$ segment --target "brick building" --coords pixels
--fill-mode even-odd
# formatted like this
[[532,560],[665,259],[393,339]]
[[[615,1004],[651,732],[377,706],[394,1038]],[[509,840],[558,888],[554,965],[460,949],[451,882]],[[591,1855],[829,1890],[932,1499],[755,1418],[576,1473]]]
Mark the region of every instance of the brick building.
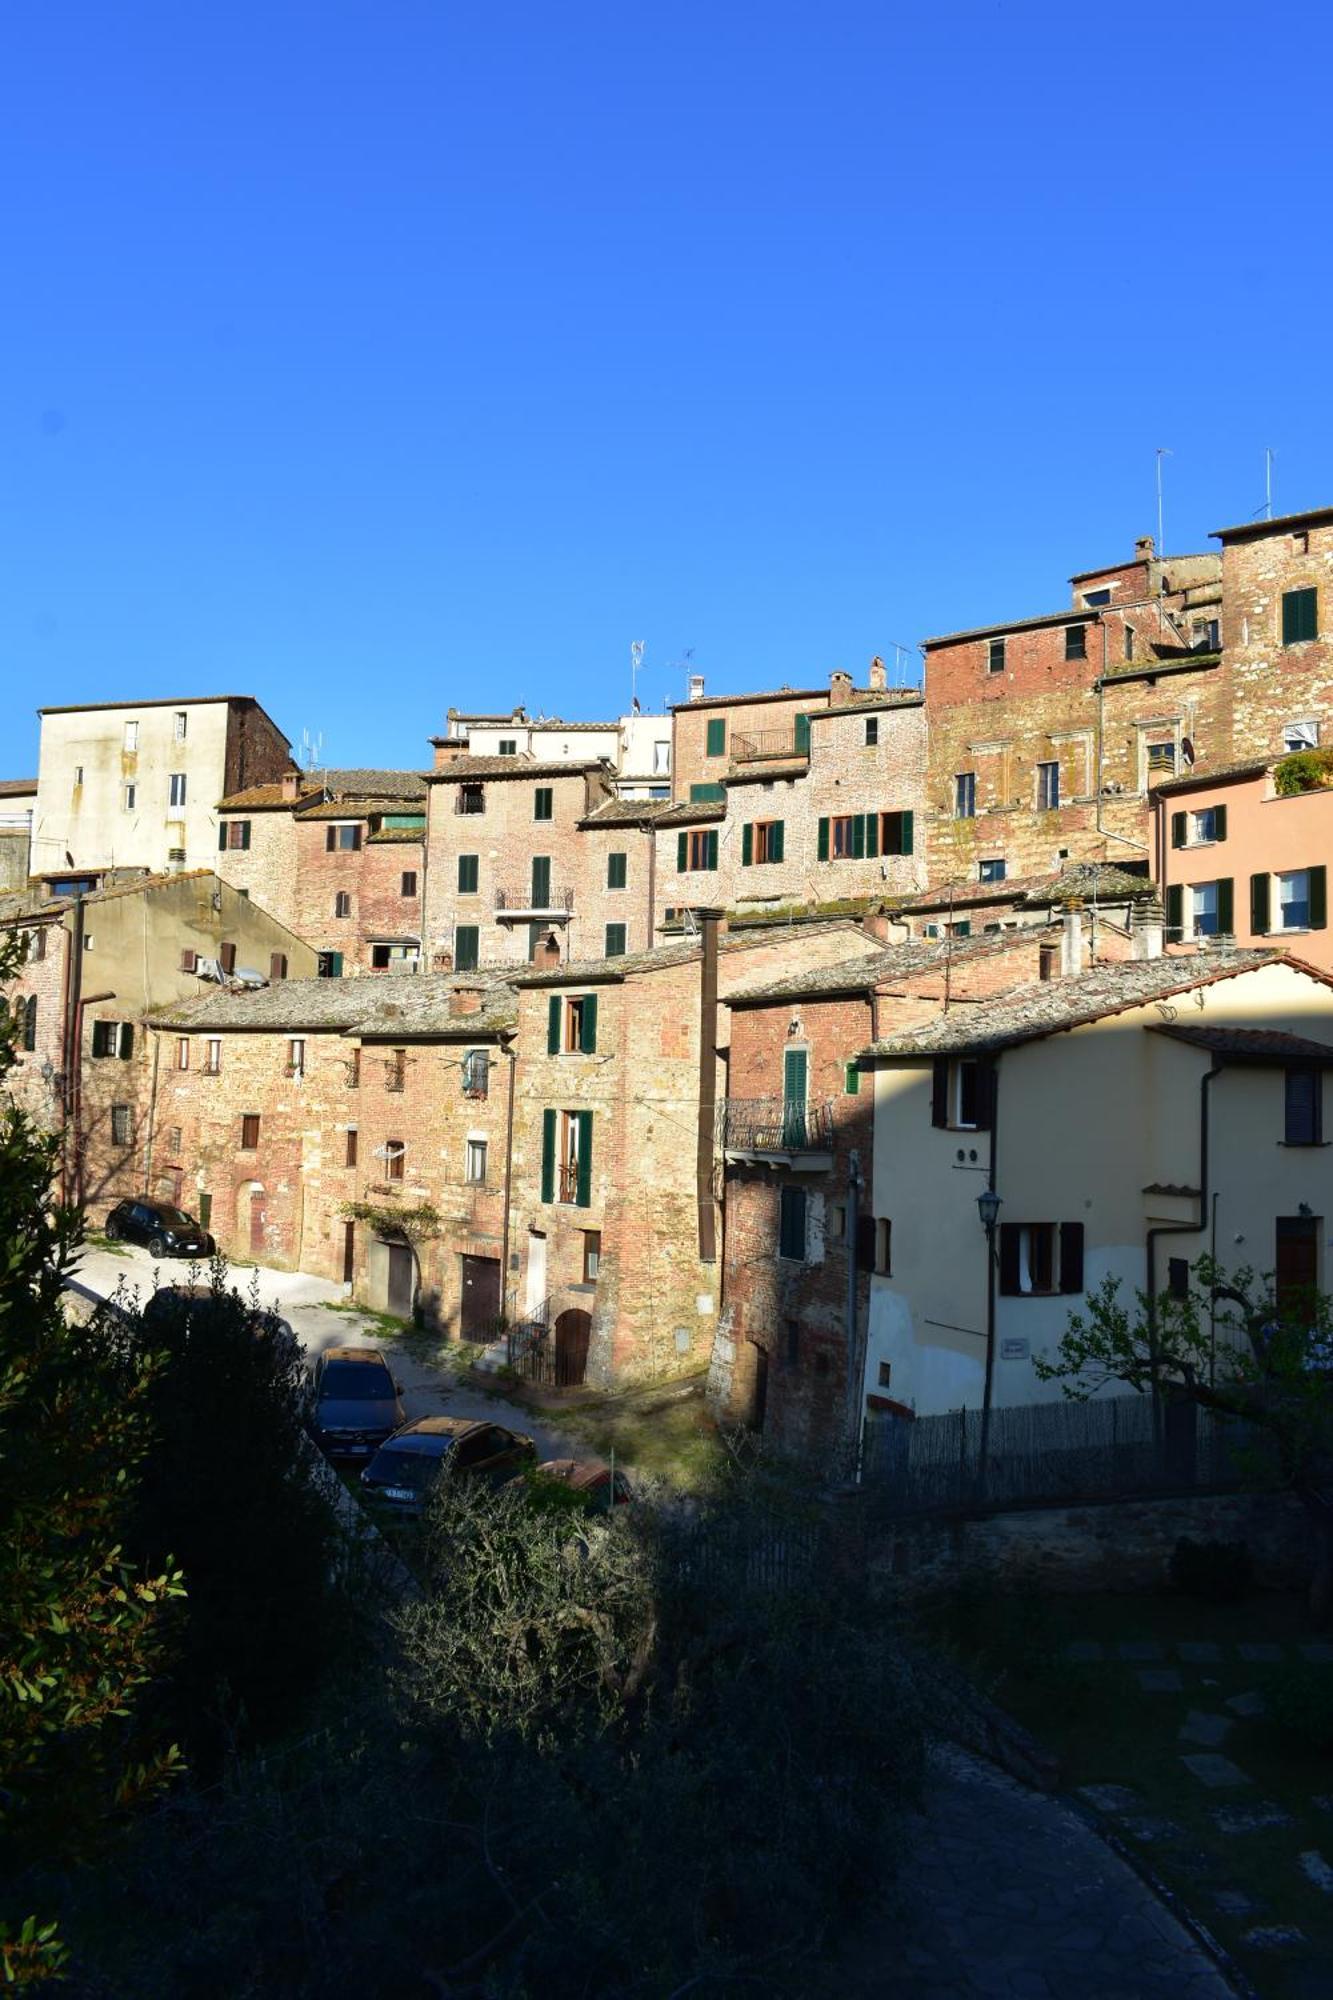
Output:
[[426,811],[426,779],[417,773],[370,769],[338,769],[310,775],[289,769],[275,782],[233,794],[219,802],[217,871],[301,934],[317,949],[327,976],[416,967],[420,959]]
[[888,938],[965,938],[1034,925],[1045,926],[1070,906],[1084,907],[1095,939],[1098,926],[1108,924],[1127,934],[1157,893],[1144,866],[1141,873],[1108,864],[1072,863],[1044,876],[1013,877],[999,870],[987,881],[930,888],[897,904],[883,919]]
[[1234,728],[1228,741],[1206,747],[1211,762],[1275,757],[1327,741],[1333,718],[1333,509],[1320,509],[1214,531],[1222,546],[1223,649],[1234,706]]
[[825,689],[797,690],[785,687],[774,691],[728,696],[705,696],[703,677],[695,676],[689,701],[672,706],[672,740],[671,757],[673,796],[676,803],[722,798],[720,787],[738,754],[744,759],[804,757],[808,749],[806,716],[828,705],[828,695]]
[[0,924],[29,934],[28,962],[6,998],[23,1013],[20,1060],[9,1080],[10,1095],[45,1129],[62,1134],[62,1192],[99,1210],[134,1192],[181,1198],[182,1161],[154,1154],[151,1139],[157,1070],[143,1024],[150,1011],[198,995],[202,981],[240,975],[258,982],[313,974],[316,960],[312,949],[266,912],[206,870],[115,884],[75,899],[50,899],[39,889],[0,900]]

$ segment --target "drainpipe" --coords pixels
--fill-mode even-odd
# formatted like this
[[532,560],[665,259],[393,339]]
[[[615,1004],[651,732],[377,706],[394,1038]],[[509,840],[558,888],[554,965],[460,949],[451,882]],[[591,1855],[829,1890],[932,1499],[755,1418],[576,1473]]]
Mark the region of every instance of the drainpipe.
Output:
[[1157,1238],[1176,1234],[1200,1234],[1208,1225],[1210,1206],[1210,1085],[1223,1072],[1224,1065],[1216,1061],[1202,1077],[1200,1087],[1199,1188],[1199,1215],[1194,1223],[1155,1226],[1146,1231],[1145,1248],[1146,1274],[1146,1320],[1152,1373],[1155,1433],[1157,1429],[1159,1401],[1157,1381]]
[[847,1449],[847,1477],[854,1482],[859,1481],[861,1466],[860,1429],[863,1365],[861,1361],[857,1311],[859,1192],[863,1184],[859,1150],[851,1147],[848,1158],[848,1193],[846,1215],[847,1264],[846,1335],[847,1359],[846,1367],[845,1422]]
[[[82,1117],[82,1075],[84,1010],[87,1005],[96,1004],[118,997],[113,990],[85,996],[80,992],[74,1008],[71,1119],[74,1155],[74,1189],[76,1202],[81,1206],[84,1198],[84,1175]],[[82,946],[80,926],[80,951]]]
[[509,1062],[503,1200],[501,1274],[501,1291],[500,1306],[502,1318],[508,1323],[507,1307],[512,1175],[512,1161],[517,1053],[511,1038],[508,1042],[502,1041],[503,1051]]
[[717,1000],[719,910],[713,908],[697,912],[701,923],[702,949],[699,1028],[699,1076],[696,1157],[696,1191],[698,1251],[701,1263],[710,1264],[716,1262],[716,1222],[713,1199],[713,1171],[716,1131]]

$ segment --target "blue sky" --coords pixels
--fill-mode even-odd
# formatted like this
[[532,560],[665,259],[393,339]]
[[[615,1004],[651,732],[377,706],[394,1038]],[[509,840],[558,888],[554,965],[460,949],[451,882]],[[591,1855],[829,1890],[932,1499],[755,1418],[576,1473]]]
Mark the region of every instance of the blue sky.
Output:
[[233,0],[225,7],[10,0],[0,71],[0,658],[9,719],[0,775],[35,770],[37,704],[227,691],[255,692],[293,739],[319,729],[330,763],[420,763],[448,704],[611,715],[628,702],[630,641],[645,640],[644,705],[683,696],[687,651],[713,691],[818,680],[936,631],[1058,607],[1069,572],[1123,556],[1155,523],[1154,448],[1166,445],[1166,547],[1178,550],[1263,507],[1264,447],[1274,446],[1279,510],[1331,502],[1327,226],[1330,173],[1320,95],[1333,51],[1330,17],[1303,11],[1298,42],[1241,7],[956,5],[446,5],[430,0]]

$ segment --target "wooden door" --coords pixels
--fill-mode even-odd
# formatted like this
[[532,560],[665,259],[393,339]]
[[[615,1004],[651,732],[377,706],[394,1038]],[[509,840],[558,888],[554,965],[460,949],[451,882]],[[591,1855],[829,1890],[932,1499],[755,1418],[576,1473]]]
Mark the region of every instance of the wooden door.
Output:
[[388,1279],[387,1290],[388,1310],[391,1315],[405,1319],[411,1317],[414,1297],[414,1258],[410,1246],[404,1243],[389,1243],[388,1248]]
[[460,1335],[464,1340],[489,1340],[494,1335],[500,1312],[500,1262],[495,1258],[461,1255],[461,1290]]
[[250,1200],[249,1247],[251,1256],[261,1257],[265,1247],[266,1198],[262,1190],[252,1190]]
[[355,1224],[349,1220],[344,1225],[342,1278],[344,1283],[350,1284],[354,1281],[355,1263]]
[[1312,1318],[1313,1292],[1318,1283],[1318,1255],[1319,1217],[1278,1217],[1276,1224],[1275,1293],[1279,1317],[1301,1321]]
[[530,1230],[528,1238],[525,1297],[525,1313],[530,1319],[543,1305],[546,1298],[546,1253],[547,1243],[545,1233]]
[[591,1329],[591,1315],[583,1309],[568,1309],[559,1315],[555,1324],[555,1374],[557,1387],[574,1387],[582,1384],[585,1376]]

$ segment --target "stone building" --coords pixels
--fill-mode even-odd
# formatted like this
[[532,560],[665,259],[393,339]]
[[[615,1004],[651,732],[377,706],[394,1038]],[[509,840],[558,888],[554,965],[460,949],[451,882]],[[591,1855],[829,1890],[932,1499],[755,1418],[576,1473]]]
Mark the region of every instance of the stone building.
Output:
[[883,918],[887,938],[966,938],[1035,925],[1044,927],[1072,906],[1083,910],[1092,935],[1095,958],[1099,928],[1105,925],[1127,934],[1156,901],[1157,893],[1144,865],[1138,873],[1111,864],[1071,863],[1043,876],[1012,877],[999,870],[985,882],[932,887],[896,904]]
[[677,803],[721,800],[721,785],[736,758],[780,761],[804,757],[808,751],[807,715],[827,706],[828,695],[825,689],[796,690],[786,687],[771,691],[727,696],[705,696],[703,676],[694,676],[689,700],[672,706],[672,743],[671,754],[673,797]]
[[449,708],[444,736],[431,738],[437,766],[458,756],[519,756],[540,762],[601,760],[613,767],[615,790],[620,797],[670,802],[672,724],[669,714],[646,714],[637,709],[613,722],[571,722],[558,717],[530,717],[521,705],[503,715],[470,713]]
[[143,1025],[150,1011],[198,995],[202,983],[243,978],[257,984],[313,975],[316,955],[304,941],[208,870],[134,879],[72,899],[50,899],[41,888],[0,899],[0,925],[28,933],[28,959],[6,999],[22,1013],[21,1058],[9,1081],[10,1094],[41,1126],[62,1136],[62,1191],[68,1199],[87,1201],[94,1213],[135,1192],[183,1198],[185,1164],[174,1151],[154,1153],[152,1141],[157,1064]]
[[218,844],[216,802],[222,796],[278,779],[291,763],[289,743],[253,696],[224,696],[42,708],[37,795],[32,828],[32,873],[51,880],[71,873],[213,867]]
[[1212,763],[1267,758],[1328,743],[1333,721],[1333,509],[1319,509],[1214,531],[1222,547],[1223,649],[1234,707],[1234,725],[1229,740],[1208,746],[1207,756]]
[[25,888],[29,877],[32,822],[36,803],[37,783],[35,779],[0,780],[0,893]]

